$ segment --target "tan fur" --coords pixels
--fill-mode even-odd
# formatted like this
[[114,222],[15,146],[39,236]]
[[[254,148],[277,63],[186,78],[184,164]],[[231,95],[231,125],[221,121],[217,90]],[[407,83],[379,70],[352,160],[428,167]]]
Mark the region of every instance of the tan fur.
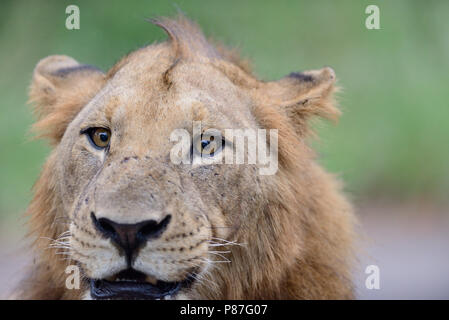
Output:
[[[81,290],[65,289],[65,266],[76,263],[80,266],[84,276],[90,278],[105,278],[125,268],[124,259],[115,246],[97,232],[90,219],[90,212],[123,223],[135,223],[145,219],[161,220],[166,214],[172,214],[172,220],[161,238],[150,242],[139,251],[134,267],[161,280],[177,282],[193,271],[198,279],[191,288],[183,291],[178,297],[212,299],[330,299],[353,298],[351,274],[354,218],[349,204],[341,194],[338,182],[316,164],[313,153],[307,145],[309,119],[316,115],[335,118],[339,115],[333,101],[335,75],[330,68],[290,75],[278,81],[268,82],[259,81],[249,71],[246,63],[239,63],[234,53],[211,45],[194,24],[179,16],[176,20],[160,19],[153,22],[167,31],[171,42],[152,45],[138,50],[125,57],[106,74],[91,68],[81,67],[74,59],[63,56],[52,56],[40,61],[35,70],[29,98],[35,106],[40,119],[34,127],[53,142],[54,147],[34,188],[34,197],[29,208],[31,234],[36,238],[34,263],[16,295],[26,299],[72,299],[86,297],[87,284],[83,282]],[[207,166],[175,165],[169,161],[170,133],[177,128],[191,128],[192,120],[201,120],[208,126],[223,130],[227,128],[279,129],[279,170],[274,176],[259,176],[256,165],[215,165]],[[92,148],[80,130],[90,126],[106,126],[112,130],[111,148],[107,154]],[[67,260],[54,249],[48,249],[52,239],[57,239],[68,230],[67,238],[61,238],[70,253]],[[222,260],[228,258],[232,263],[206,262]],[[239,244],[228,244],[219,238]],[[211,244],[226,244],[215,248]]]

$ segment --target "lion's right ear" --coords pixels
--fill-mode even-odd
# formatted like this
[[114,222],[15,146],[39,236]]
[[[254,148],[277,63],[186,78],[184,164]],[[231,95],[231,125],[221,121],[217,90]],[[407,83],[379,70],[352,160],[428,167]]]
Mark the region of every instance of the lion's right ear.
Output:
[[44,58],[40,61],[35,68],[29,94],[29,102],[34,105],[38,121],[32,128],[39,132],[39,136],[43,136],[49,138],[52,144],[57,144],[62,137],[68,125],[75,117],[88,101],[98,92],[104,83],[105,76],[103,72],[93,66],[80,64],[72,58],[60,55],[55,55]]

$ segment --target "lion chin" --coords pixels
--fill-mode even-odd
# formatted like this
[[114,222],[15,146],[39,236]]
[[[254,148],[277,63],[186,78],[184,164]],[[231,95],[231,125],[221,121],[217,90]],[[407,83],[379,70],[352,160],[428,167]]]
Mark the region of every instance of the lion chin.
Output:
[[168,282],[157,280],[152,281],[144,274],[132,269],[128,269],[107,280],[98,280],[90,279],[90,290],[86,293],[85,298],[99,300],[118,300],[132,299],[147,300],[168,300],[177,299],[181,295],[181,291],[187,289],[191,284],[194,278],[187,278],[186,280],[178,282]]
[[98,280],[90,279],[90,289],[86,291],[83,297],[84,300],[172,300],[184,300],[189,298],[186,293],[194,278],[189,278],[183,281],[179,282],[150,281],[146,275],[132,269],[128,269],[114,277],[116,279],[102,280]]
[[[334,98],[336,76],[331,68],[292,73],[277,81],[258,80],[233,51],[211,45],[197,26],[183,16],[172,19],[160,18],[151,21],[166,31],[170,40],[141,48],[124,57],[106,73],[92,66],[79,63],[69,56],[55,55],[42,59],[35,68],[30,88],[30,101],[38,118],[33,130],[51,143],[52,150],[33,189],[34,195],[28,209],[30,234],[36,239],[31,249],[33,262],[14,296],[24,299],[353,299],[352,281],[354,225],[356,221],[350,205],[340,190],[340,182],[318,165],[313,151],[308,144],[311,131],[309,123],[314,117],[339,118]],[[258,149],[273,155],[274,170],[268,171],[264,153],[260,151],[256,162],[251,160],[250,136],[254,131]],[[244,161],[225,162],[226,154],[242,153]],[[247,135],[240,150],[237,132]]]

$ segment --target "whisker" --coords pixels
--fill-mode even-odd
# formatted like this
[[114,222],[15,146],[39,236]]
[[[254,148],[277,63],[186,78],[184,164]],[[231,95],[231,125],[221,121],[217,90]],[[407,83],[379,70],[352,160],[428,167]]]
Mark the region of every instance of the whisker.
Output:
[[69,230],[62,232],[59,236],[58,238],[66,235],[70,235],[71,233],[71,231]]
[[210,279],[204,278],[206,277],[202,275],[197,273],[189,273],[189,276],[193,277],[198,283],[203,284],[205,281],[215,286],[216,286],[216,283]]
[[69,241],[63,241],[53,240],[51,244],[49,245],[67,245],[71,242]]
[[244,243],[230,242],[230,241],[222,243],[214,241],[208,241],[210,247],[218,247],[235,246],[239,246],[245,248],[246,246],[246,244]]
[[69,246],[50,246],[46,249],[69,249],[70,251],[71,247]]
[[225,261],[231,262],[232,261],[228,259],[228,258],[221,254],[216,252],[213,252],[209,251],[209,253],[213,254],[222,258],[226,260]]
[[69,251],[64,251],[60,252],[62,251],[58,251],[54,253],[57,255],[73,255],[73,252]]
[[73,237],[70,235],[66,236],[59,237],[58,236],[57,241],[62,241],[66,239],[70,239]]
[[237,241],[233,240],[228,240],[220,238],[215,237],[211,237],[211,239],[223,242],[228,244],[237,245],[247,245],[243,243],[238,243]]
[[211,264],[218,263],[231,263],[231,261],[227,260],[226,261],[218,260],[211,260],[206,258],[202,261],[204,261]]

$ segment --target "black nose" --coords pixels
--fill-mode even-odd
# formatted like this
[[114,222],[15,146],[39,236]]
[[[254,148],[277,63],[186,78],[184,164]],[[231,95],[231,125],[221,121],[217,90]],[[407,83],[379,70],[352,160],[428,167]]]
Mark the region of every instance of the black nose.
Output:
[[95,226],[99,232],[101,232],[103,236],[109,238],[121,247],[125,252],[129,263],[130,263],[134,252],[149,240],[158,238],[165,230],[171,219],[171,215],[167,215],[164,219],[159,222],[152,220],[147,220],[133,224],[120,224],[106,218],[97,219],[92,211],[91,213],[91,217]]

